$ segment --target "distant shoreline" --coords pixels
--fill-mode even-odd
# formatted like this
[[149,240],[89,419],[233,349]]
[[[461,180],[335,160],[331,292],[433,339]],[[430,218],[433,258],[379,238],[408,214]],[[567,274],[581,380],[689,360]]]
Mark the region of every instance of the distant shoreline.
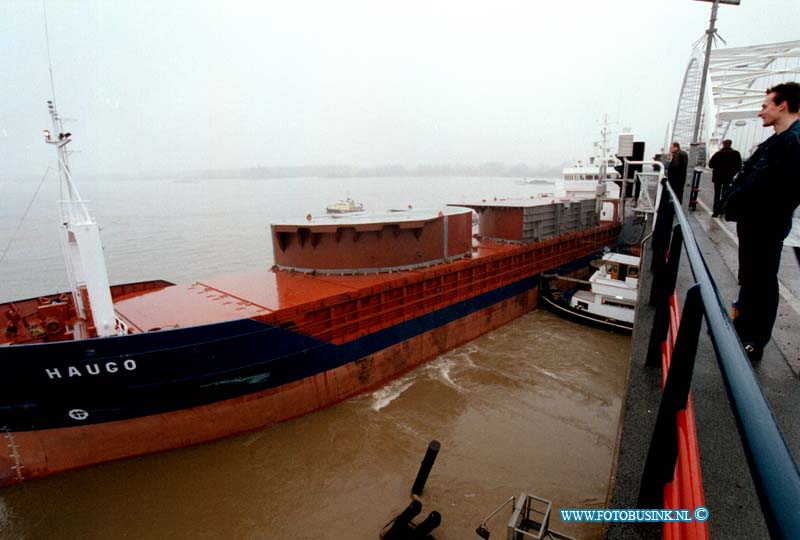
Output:
[[[77,170],[72,171],[84,181],[90,181],[94,179],[161,179],[165,178],[182,179],[283,179],[316,177],[333,179],[342,178],[385,178],[458,177],[512,178],[529,180],[561,178],[564,164],[552,167],[542,166],[536,168],[521,164],[508,166],[500,163],[486,163],[479,165],[422,165],[411,167],[396,165],[387,165],[374,167],[342,166],[337,165],[323,166],[261,166],[244,168],[177,171],[156,171],[115,173],[88,173]],[[36,175],[22,173],[14,176],[18,179],[33,179]]]
[[119,176],[143,178],[159,177],[224,179],[223,178],[259,179],[282,178],[306,178],[310,177],[327,178],[379,178],[424,177],[501,177],[534,179],[561,178],[563,166],[534,168],[523,164],[508,166],[498,163],[487,163],[480,165],[424,165],[412,167],[389,165],[374,167],[340,166],[263,166],[233,169],[199,170],[179,173],[151,172],[136,175],[128,174]]

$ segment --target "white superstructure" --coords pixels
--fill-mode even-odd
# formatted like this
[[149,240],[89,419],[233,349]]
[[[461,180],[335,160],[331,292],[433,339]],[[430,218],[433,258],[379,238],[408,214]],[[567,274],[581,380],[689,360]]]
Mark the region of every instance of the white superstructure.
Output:
[[[587,162],[578,161],[576,164],[562,168],[562,180],[556,185],[556,192],[558,196],[568,199],[581,199],[599,197],[608,200],[620,200],[621,186],[614,181],[621,181],[621,176],[614,167],[620,164],[608,145],[607,139],[609,132],[606,124],[601,129],[602,139],[594,144],[594,155],[589,157]],[[611,221],[615,219],[615,203],[605,202],[600,207],[600,221]]]
[[590,291],[577,291],[570,300],[570,306],[579,311],[584,311],[605,318],[629,323],[633,323],[638,287],[638,281],[640,258],[633,256],[616,253],[611,253],[603,256],[601,266],[589,279],[591,287]]

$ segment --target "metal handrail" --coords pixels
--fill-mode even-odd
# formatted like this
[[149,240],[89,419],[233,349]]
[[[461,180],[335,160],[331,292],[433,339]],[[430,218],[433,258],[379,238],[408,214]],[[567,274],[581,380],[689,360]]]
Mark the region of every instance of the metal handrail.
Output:
[[[649,160],[633,161],[623,158],[623,173],[621,189],[622,209],[623,220],[625,215],[625,200],[627,191],[628,175],[629,166],[631,165],[644,167],[646,164],[655,168],[655,172],[662,180],[665,176],[665,171],[664,164],[659,161]],[[638,180],[643,193],[646,187],[641,181],[642,171],[636,171],[634,175],[634,184]],[[657,192],[655,201],[649,201],[652,210],[658,202],[659,193]],[[649,192],[646,197],[649,199]],[[643,173],[646,175],[653,173]],[[644,211],[640,209],[639,212]]]
[[[723,300],[701,254],[687,219],[671,186],[665,180],[661,183],[669,196],[659,209],[671,206],[680,230],[691,270],[701,298],[706,322],[751,474],[770,537],[783,539],[800,538],[800,507],[797,503],[800,498],[800,472],[754,373],[748,358],[729,317]],[[667,214],[662,220],[661,227],[669,228],[672,224]],[[654,253],[654,267],[660,254]],[[679,254],[671,252],[674,246],[670,248],[670,258]],[[662,240],[660,250],[666,248]]]

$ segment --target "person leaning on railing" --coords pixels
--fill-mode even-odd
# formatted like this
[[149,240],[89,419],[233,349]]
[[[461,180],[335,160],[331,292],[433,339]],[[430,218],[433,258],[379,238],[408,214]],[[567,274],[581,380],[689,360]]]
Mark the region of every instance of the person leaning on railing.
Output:
[[739,296],[735,303],[734,326],[751,360],[759,360],[770,337],[776,318],[779,299],[778,274],[783,243],[791,228],[793,213],[800,203],[800,85],[795,82],[781,83],[768,89],[759,115],[765,127],[772,126],[775,133],[759,145],[756,150],[747,160],[724,194],[722,203],[726,220],[737,222],[737,233],[739,241]]

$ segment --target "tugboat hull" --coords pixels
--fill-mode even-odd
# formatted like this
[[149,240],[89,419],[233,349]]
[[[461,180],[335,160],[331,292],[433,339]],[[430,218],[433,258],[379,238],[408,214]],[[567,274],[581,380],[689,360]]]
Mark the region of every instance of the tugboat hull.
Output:
[[540,300],[548,310],[558,315],[574,322],[626,335],[632,335],[633,324],[622,321],[613,320],[590,312],[585,310],[579,310],[570,306],[565,302],[560,301],[554,298],[551,293],[542,291],[540,295]]

